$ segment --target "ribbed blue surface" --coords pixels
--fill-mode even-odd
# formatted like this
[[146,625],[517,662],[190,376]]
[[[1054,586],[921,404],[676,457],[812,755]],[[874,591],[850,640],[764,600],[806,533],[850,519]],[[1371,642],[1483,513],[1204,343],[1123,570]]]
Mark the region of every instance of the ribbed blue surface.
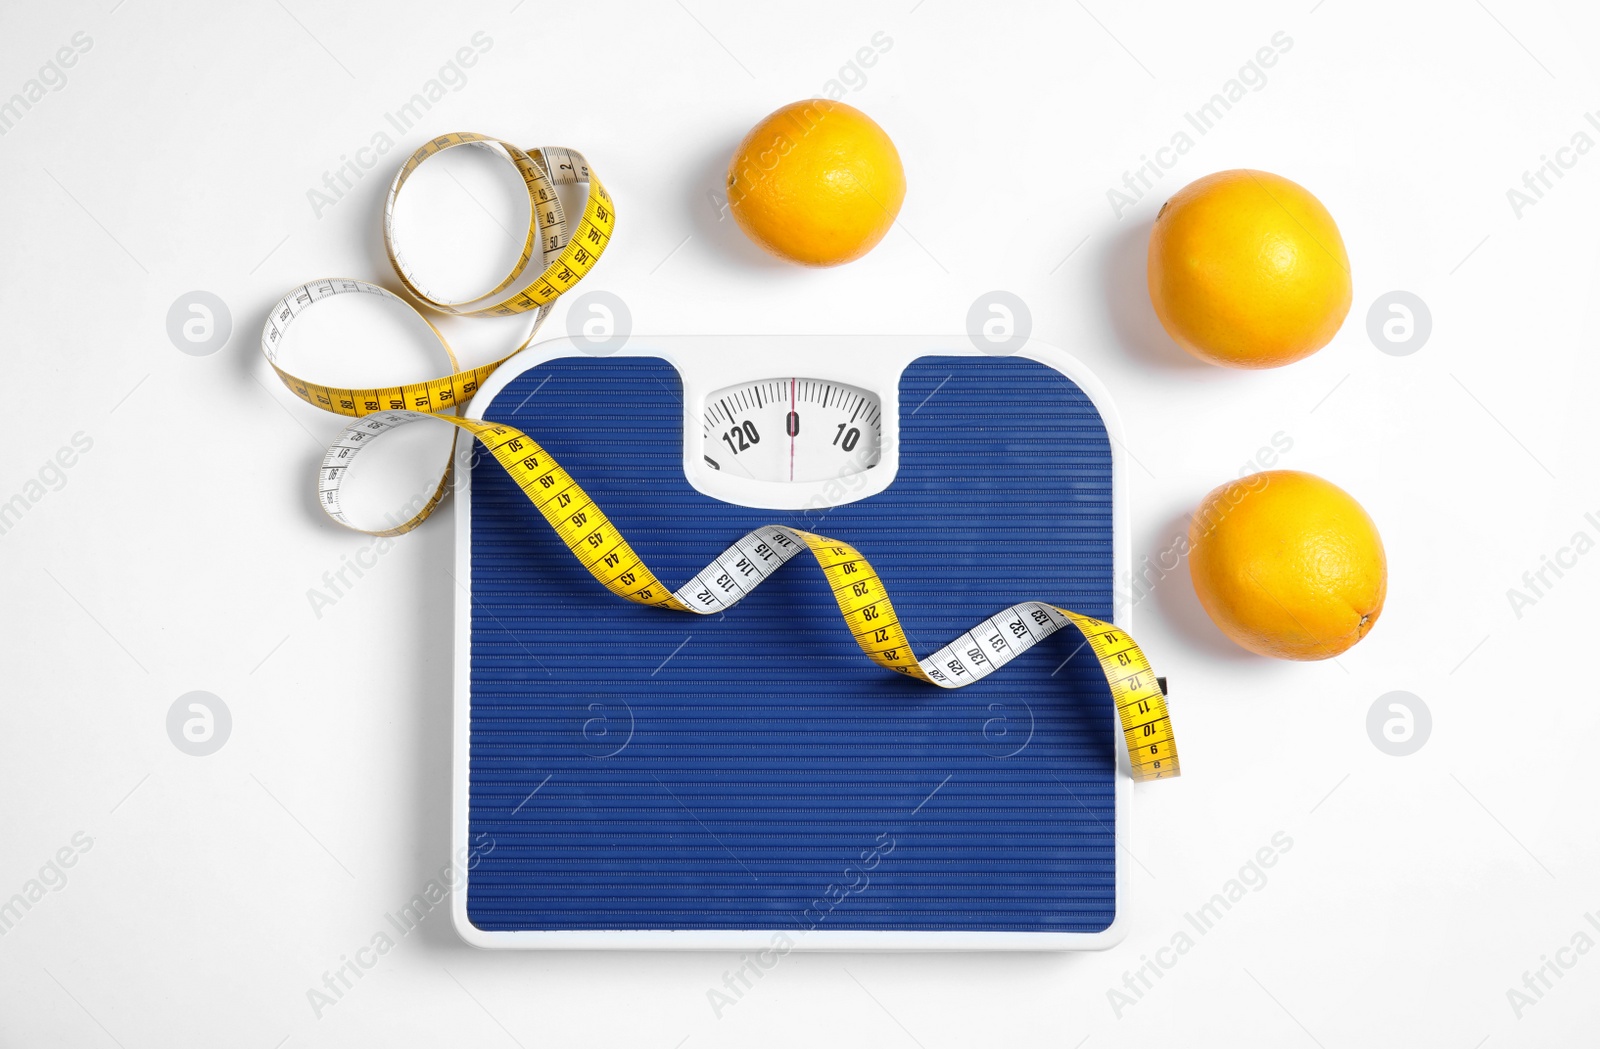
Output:
[[[1110,695],[1089,652],[1072,631],[1055,636],[985,682],[950,692],[904,679],[873,666],[857,650],[812,559],[802,554],[724,618],[667,613],[621,602],[592,581],[503,472],[487,457],[472,473],[470,834],[493,847],[469,876],[468,916],[479,929],[845,929],[1101,931],[1114,918],[1114,739]],[[1025,359],[925,357],[902,376],[900,472],[886,493],[824,512],[754,510],[713,501],[690,487],[681,472],[683,405],[676,370],[658,358],[561,359],[525,372],[495,398],[485,417],[522,427],[550,450],[597,501],[663,581],[677,587],[750,527],[781,522],[852,542],[879,569],[918,653],[925,655],[1013,601],[1034,597],[1109,618],[1112,599],[1111,458],[1106,430],[1087,396],[1057,372]]]

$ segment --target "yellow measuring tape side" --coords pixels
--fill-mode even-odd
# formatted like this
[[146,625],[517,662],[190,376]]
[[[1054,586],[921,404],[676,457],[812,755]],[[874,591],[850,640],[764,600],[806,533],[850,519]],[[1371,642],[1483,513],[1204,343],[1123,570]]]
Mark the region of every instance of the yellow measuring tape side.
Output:
[[1118,713],[1136,780],[1170,778],[1180,774],[1175,739],[1160,683],[1142,650],[1127,633],[1111,624],[1064,609],[1059,609],[1082,633],[1105,673]]
[[610,197],[598,180],[591,178],[591,190],[584,216],[570,241],[547,270],[524,291],[503,302],[476,312],[509,315],[547,305],[573,286],[591,270],[611,238],[615,216]]
[[470,399],[494,370],[510,355],[490,364],[431,380],[400,386],[365,389],[340,389],[305,381],[272,364],[274,370],[288,388],[307,403],[334,414],[358,418],[384,410],[410,410],[429,414],[450,409]]
[[[516,427],[456,415],[497,368],[529,345],[553,302],[590,272],[611,240],[616,216],[611,198],[580,154],[557,146],[528,151],[486,136],[460,132],[431,140],[407,159],[391,185],[384,213],[385,248],[405,290],[439,312],[468,316],[535,313],[530,332],[514,350],[489,364],[463,370],[439,329],[409,302],[380,287],[360,280],[327,279],[300,286],[275,305],[262,331],[261,347],[276,375],[297,397],[322,410],[353,419],[329,448],[318,472],[318,501],[332,518],[349,527],[339,497],[344,480],[356,457],[385,432],[418,420],[442,421],[482,442],[583,567],[612,594],[640,605],[702,615],[727,611],[801,550],[808,550],[822,570],[848,629],[865,655],[876,665],[941,688],[960,688],[987,676],[1069,624],[1081,634],[1105,675],[1120,720],[1135,781],[1176,777],[1180,767],[1164,692],[1144,653],[1128,634],[1112,624],[1040,601],[1024,601],[1004,609],[927,657],[916,656],[880,576],[859,549],[834,539],[774,523],[747,533],[675,592],[651,571],[600,507],[548,451]],[[428,293],[394,240],[394,205],[407,180],[427,159],[460,145],[483,149],[514,163],[530,195],[529,229],[517,263],[493,287],[469,300],[449,301]],[[399,303],[437,339],[453,370],[440,378],[386,387],[347,389],[307,382],[278,363],[290,324],[317,303],[344,294],[367,294]],[[583,215],[570,235],[556,185],[587,182],[589,189]],[[437,507],[450,483],[449,467],[418,514],[374,535],[398,535],[415,527]],[[536,256],[545,268],[527,281]]]
[[876,664],[929,683],[934,683],[919,665],[880,578],[865,557],[851,545],[808,532],[798,532],[824,572],[847,626],[863,652]]
[[511,426],[450,418],[445,420],[471,433],[483,443],[588,572],[612,593],[632,602],[679,611],[689,611],[641,560],[600,508],[575,481],[536,441]]

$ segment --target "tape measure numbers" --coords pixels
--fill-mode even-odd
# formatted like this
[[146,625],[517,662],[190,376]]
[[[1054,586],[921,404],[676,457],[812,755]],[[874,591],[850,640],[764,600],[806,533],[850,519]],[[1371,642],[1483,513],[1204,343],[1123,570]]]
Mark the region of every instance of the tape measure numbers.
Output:
[[[481,442],[518,485],[571,552],[601,585],[624,600],[676,612],[715,615],[731,608],[804,549],[822,569],[853,637],[867,657],[880,666],[941,688],[961,688],[991,674],[1069,624],[1080,633],[1102,667],[1117,709],[1136,781],[1177,777],[1179,761],[1162,687],[1143,652],[1128,634],[1112,624],[1040,601],[1023,601],[999,612],[924,659],[915,656],[879,575],[857,548],[835,539],[775,524],[756,528],[729,547],[686,584],[673,591],[655,575],[573,477],[530,436],[511,426],[461,417],[456,413],[495,368],[528,346],[553,301],[590,270],[610,240],[615,215],[608,196],[579,154],[559,149],[525,151],[485,136],[458,134],[435,139],[408,159],[390,188],[384,227],[389,256],[408,292],[437,310],[465,315],[506,315],[536,310],[533,332],[511,353],[483,367],[462,370],[441,332],[408,302],[377,286],[357,280],[325,280],[299,287],[277,305],[262,332],[262,348],[280,378],[302,399],[324,410],[354,418],[328,449],[318,475],[319,503],[339,523],[366,532],[346,519],[340,500],[342,484],[359,456],[385,433],[419,420],[445,423]],[[470,301],[442,301],[424,292],[393,241],[393,202],[410,175],[429,157],[461,144],[487,149],[513,162],[527,185],[531,204],[529,235],[520,262],[498,285]],[[422,383],[360,390],[337,389],[304,381],[278,365],[292,321],[319,303],[341,294],[373,294],[399,303],[438,340],[453,365],[452,374]],[[588,182],[590,189],[584,216],[569,238],[554,182]],[[414,527],[432,512],[449,484],[448,467],[430,501],[415,517],[377,535],[396,535]],[[537,243],[545,268],[533,281],[502,300],[497,298],[528,275]]]

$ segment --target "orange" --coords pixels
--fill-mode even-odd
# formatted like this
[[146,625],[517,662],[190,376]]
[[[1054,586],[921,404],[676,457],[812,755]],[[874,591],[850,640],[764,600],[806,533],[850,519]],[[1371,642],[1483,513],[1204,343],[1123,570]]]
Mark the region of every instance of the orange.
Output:
[[1214,623],[1231,639],[1251,652],[1288,659],[1317,661],[1346,651],[1369,632],[1383,608],[1387,579],[1386,558],[1376,526],[1358,502],[1334,484],[1303,471],[1276,470],[1256,474],[1223,485],[1210,492],[1191,521],[1189,531],[1190,572],[1199,600]]
[[1304,358],[1326,345],[1341,327],[1351,305],[1351,279],[1345,246],[1333,218],[1313,194],[1290,180],[1263,171],[1233,170],[1208,175],[1183,188],[1163,205],[1151,230],[1147,260],[1147,281],[1152,304],[1167,334],[1193,355],[1214,364],[1244,368],[1277,367]]
[[778,257],[807,265],[832,266],[858,259],[881,240],[895,221],[905,195],[905,178],[899,155],[889,137],[873,120],[851,106],[821,98],[787,105],[758,123],[735,151],[728,170],[727,187],[730,208],[739,225],[754,242]]

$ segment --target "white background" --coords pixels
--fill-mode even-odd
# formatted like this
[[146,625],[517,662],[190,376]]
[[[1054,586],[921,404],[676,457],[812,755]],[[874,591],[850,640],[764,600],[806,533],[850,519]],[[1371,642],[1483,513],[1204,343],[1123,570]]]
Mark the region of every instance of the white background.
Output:
[[[1506,194],[1600,109],[1592,4],[1328,1],[1281,5],[919,3],[758,8],[736,2],[408,4],[318,11],[308,0],[211,5],[104,0],[96,4],[7,5],[0,33],[0,98],[10,97],[79,30],[93,40],[67,77],[0,139],[0,296],[8,393],[0,427],[0,501],[20,492],[80,430],[94,446],[0,538],[4,671],[0,772],[0,899],[20,890],[79,831],[94,845],[0,941],[0,1046],[619,1045],[1121,1045],[1155,1037],[1190,1045],[1498,1047],[1588,1043],[1600,1008],[1600,951],[1584,955],[1519,1019],[1506,995],[1600,911],[1591,642],[1600,555],[1586,554],[1518,617],[1506,592],[1600,519],[1592,409],[1599,156],[1589,153],[1519,218]],[[1180,568],[1137,608],[1138,636],[1172,684],[1185,777],[1135,791],[1125,944],[1101,955],[789,955],[718,1019],[707,998],[734,955],[481,953],[460,944],[440,908],[318,1019],[306,995],[448,862],[449,512],[405,538],[319,619],[306,593],[370,541],[320,519],[311,469],[338,423],[294,401],[261,365],[254,338],[270,302],[298,281],[339,274],[388,282],[376,221],[387,177],[425,135],[454,129],[582,148],[618,200],[618,237],[586,285],[624,298],[640,332],[958,332],[979,293],[1005,288],[1029,303],[1036,336],[1082,357],[1109,386],[1128,424],[1135,560],[1164,551],[1200,498],[1282,436],[1293,443],[1279,465],[1321,473],[1358,496],[1381,527],[1392,566],[1387,610],[1371,636],[1338,661],[1294,665],[1245,656],[1208,625]],[[1195,364],[1160,334],[1143,287],[1144,238],[1164,196],[1200,174],[1243,165],[1279,172],[1313,189],[1342,226],[1355,278],[1351,318],[1328,349],[1284,370],[1243,374]],[[768,110],[820,92],[879,30],[893,41],[849,98],[898,143],[910,185],[899,227],[864,261],[812,272],[765,261],[713,202],[732,146]],[[337,204],[316,215],[306,195],[481,30],[493,42],[466,79]],[[1294,42],[1266,77],[1120,219],[1106,196],[1281,29]],[[1294,845],[1254,890],[1119,1017],[1107,996],[1281,830]],[[165,330],[168,306],[194,288],[217,293],[233,315],[232,340],[210,357],[180,354]],[[1410,357],[1381,353],[1365,333],[1368,306],[1396,288],[1417,293],[1432,311],[1432,338]],[[221,696],[234,718],[231,738],[209,758],[181,753],[165,730],[172,701],[197,688]],[[1432,737],[1412,757],[1388,757],[1367,736],[1368,707],[1391,690],[1414,692],[1432,712]]]

